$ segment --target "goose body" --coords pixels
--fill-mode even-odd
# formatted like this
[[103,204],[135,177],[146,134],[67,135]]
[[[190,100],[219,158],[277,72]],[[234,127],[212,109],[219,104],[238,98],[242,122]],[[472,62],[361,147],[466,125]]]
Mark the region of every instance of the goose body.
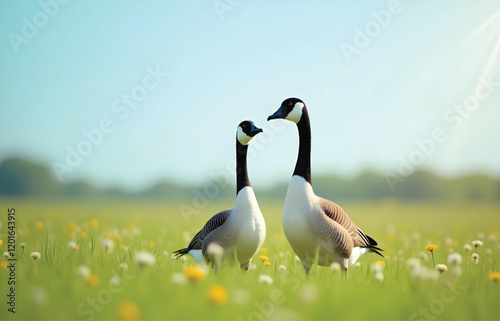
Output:
[[[248,179],[246,159],[248,144],[252,137],[263,130],[254,126],[252,122],[246,121],[238,126],[236,151],[237,155],[237,164],[236,168],[237,180],[237,192],[235,206],[231,209],[222,211],[213,216],[195,236],[186,248],[174,252],[177,258],[185,254],[191,254],[198,263],[204,259],[209,264],[218,263],[219,259],[233,259],[235,255],[241,267],[247,269],[253,257],[260,249],[265,239],[266,231],[265,222],[253,190]],[[215,251],[210,248],[211,244],[217,244]]]
[[377,242],[362,232],[341,207],[333,202],[318,196],[314,193],[311,181],[310,156],[311,146],[311,133],[308,113],[304,103],[300,99],[291,98],[284,101],[276,113],[270,116],[267,120],[282,118],[295,122],[299,131],[299,153],[295,169],[288,188],[283,209],[283,228],[288,241],[308,273],[312,264],[317,260],[318,265],[327,266],[334,262],[338,262],[345,270],[347,276],[347,269],[362,255],[369,252],[374,252],[382,256],[380,248],[376,247]]

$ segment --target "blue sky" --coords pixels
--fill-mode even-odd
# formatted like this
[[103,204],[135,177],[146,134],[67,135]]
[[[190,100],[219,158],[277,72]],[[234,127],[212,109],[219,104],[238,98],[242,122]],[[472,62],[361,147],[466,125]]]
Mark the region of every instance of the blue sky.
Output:
[[[332,173],[350,177],[367,168],[394,174],[400,173],[405,162],[449,176],[478,171],[500,177],[500,108],[500,3],[496,1],[244,1],[109,1],[90,4],[76,1],[61,4],[53,0],[36,2],[0,1],[0,160],[16,154],[44,163],[67,165],[67,148],[86,152],[77,164],[60,176],[63,182],[86,178],[101,186],[120,185],[130,189],[140,189],[164,178],[186,183],[205,182],[233,161],[236,125],[242,120],[251,119],[268,135],[258,135],[251,144],[252,156],[249,169],[253,185],[267,186],[290,179],[296,158],[298,139],[295,126],[288,122],[267,123],[266,118],[278,108],[283,99],[294,96],[305,100],[311,118],[313,141],[312,155],[313,175]],[[107,131],[91,146],[82,132],[98,128],[103,122]],[[132,97],[128,106],[123,97]]]

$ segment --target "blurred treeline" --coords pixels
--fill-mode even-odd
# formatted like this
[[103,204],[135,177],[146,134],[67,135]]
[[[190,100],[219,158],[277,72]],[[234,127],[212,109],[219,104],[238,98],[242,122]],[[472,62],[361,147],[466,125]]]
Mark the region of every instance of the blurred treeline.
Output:
[[[394,184],[394,190],[391,189],[384,175],[373,171],[366,171],[353,179],[346,179],[333,175],[313,176],[313,183],[316,194],[336,201],[397,199],[405,201],[420,200],[474,202],[500,202],[500,179],[478,174],[449,178],[445,178],[430,172],[418,171],[401,181]],[[147,199],[170,200],[200,200],[214,198],[234,198],[235,190],[233,183],[210,181],[198,186],[187,186],[167,181],[156,184],[139,192],[131,192],[120,188],[100,189],[85,181],[79,181],[60,183],[48,166],[34,163],[20,158],[7,158],[0,163],[0,196],[7,197],[75,198],[84,199]],[[288,182],[283,182],[273,187],[265,189],[256,188],[257,198],[265,200],[283,200],[286,193]]]

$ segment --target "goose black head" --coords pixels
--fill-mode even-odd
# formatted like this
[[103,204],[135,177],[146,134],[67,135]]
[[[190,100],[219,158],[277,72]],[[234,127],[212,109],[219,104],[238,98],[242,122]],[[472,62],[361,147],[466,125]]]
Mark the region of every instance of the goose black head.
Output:
[[280,107],[273,115],[269,116],[267,120],[280,119],[285,119],[297,123],[299,122],[302,116],[303,112],[303,108],[305,108],[305,104],[301,99],[295,98],[288,98],[282,102]]
[[247,145],[254,136],[263,131],[261,128],[256,127],[252,121],[243,121],[238,125],[237,134],[237,138],[239,142],[243,145]]

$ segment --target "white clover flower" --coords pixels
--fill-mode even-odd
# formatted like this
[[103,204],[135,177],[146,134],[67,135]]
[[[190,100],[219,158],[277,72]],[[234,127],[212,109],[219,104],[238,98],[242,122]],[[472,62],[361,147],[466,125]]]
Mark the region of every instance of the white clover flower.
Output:
[[465,244],[464,246],[464,250],[467,252],[471,250],[472,248],[469,244]]
[[39,252],[33,252],[32,251],[31,256],[34,260],[36,260],[40,259],[41,255]]
[[447,266],[444,264],[437,264],[435,267],[435,269],[441,273],[442,273],[448,270]]
[[91,271],[89,267],[84,265],[77,267],[77,271],[78,275],[84,279],[86,279],[91,275]]
[[103,240],[101,244],[105,248],[107,252],[112,252],[114,248],[114,243],[111,239],[107,238]]
[[11,257],[10,252],[4,252],[3,255],[5,258],[10,258]]
[[25,249],[27,246],[28,245],[24,242],[21,242],[20,245],[22,249]]
[[116,287],[117,287],[121,284],[121,280],[120,277],[115,275],[116,276],[111,277],[110,282],[110,284]]
[[477,253],[473,253],[471,257],[471,259],[474,264],[478,264],[479,262],[479,255]]
[[352,266],[357,269],[360,268],[361,264],[360,262],[357,262]]
[[171,281],[172,283],[182,285],[180,284],[185,284],[187,280],[186,275],[183,273],[173,273],[171,277]]
[[285,265],[279,265],[278,268],[279,271],[283,272],[287,270],[287,269]]
[[151,254],[147,252],[137,252],[135,255],[135,260],[138,265],[142,267],[154,265],[156,261],[154,256]]
[[452,265],[453,266],[457,266],[462,263],[462,256],[458,253],[453,253],[448,256],[448,264]]
[[338,262],[335,262],[331,263],[330,267],[331,271],[335,273],[340,271],[341,269],[341,267],[339,263]]
[[224,255],[224,248],[222,247],[218,244],[214,242],[211,242],[207,247],[207,254],[212,257],[215,261],[220,262],[222,259]]
[[70,241],[68,244],[68,248],[69,248],[74,251],[76,250],[78,245],[77,244],[76,242]]
[[380,272],[381,273],[375,273],[375,280],[379,282],[383,282],[384,280],[384,274]]
[[380,273],[384,272],[383,271],[383,266],[381,264],[375,263],[370,266],[371,272],[375,274]]
[[273,284],[273,280],[271,276],[263,274],[259,275],[259,282],[262,284],[268,285],[272,285]]
[[479,240],[475,240],[471,243],[473,244],[475,248],[479,247],[483,245],[483,242]]

